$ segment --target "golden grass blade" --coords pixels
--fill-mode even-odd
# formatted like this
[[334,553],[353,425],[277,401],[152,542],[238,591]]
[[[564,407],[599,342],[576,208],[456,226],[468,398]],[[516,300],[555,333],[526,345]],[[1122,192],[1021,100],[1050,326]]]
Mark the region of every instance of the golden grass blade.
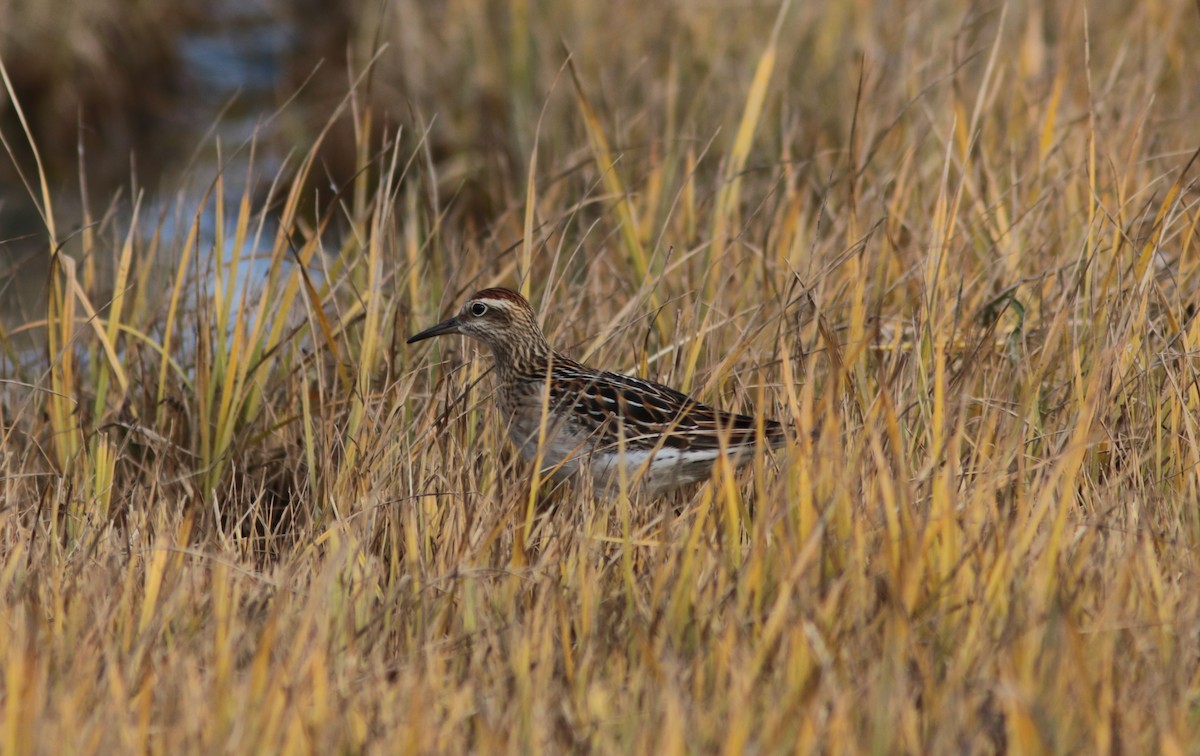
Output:
[[519,292],[528,300],[532,301],[531,287],[533,252],[533,237],[534,219],[537,202],[537,188],[536,184],[537,170],[538,144],[540,135],[541,119],[539,118],[530,155],[525,195],[525,207],[520,259],[518,270]]
[[51,393],[47,410],[50,426],[53,430],[53,446],[57,469],[64,473],[70,470],[82,444],[80,429],[74,417],[77,404],[74,398],[76,389],[75,360],[73,345],[76,300],[65,281],[72,276],[74,261],[56,252],[52,258],[47,309],[47,357],[50,364],[49,374]]
[[[34,160],[38,178],[40,194],[40,204],[37,196],[31,196],[48,234],[49,248],[55,251],[59,245],[51,196],[43,162],[28,121],[15,91],[6,66],[0,60],[0,77],[3,81],[8,97],[8,102],[17,116]],[[6,139],[2,143],[12,157],[12,151]],[[20,172],[19,164],[14,157],[14,164]]]
[[76,277],[76,267],[74,261],[68,257],[62,257],[67,284],[71,290],[75,300],[82,306],[86,320],[97,337],[112,373],[123,393],[128,389],[129,382],[117,353],[115,345],[109,338],[104,326],[105,320],[101,318]]
[[[767,44],[760,57],[742,111],[741,119],[729,154],[722,171],[722,179],[715,206],[711,240],[704,268],[708,272],[704,279],[702,301],[706,303],[712,300],[715,290],[724,277],[714,272],[713,268],[718,267],[728,247],[730,233],[736,225],[741,196],[742,175],[751,150],[776,62],[779,35],[792,0],[785,0],[781,4]],[[681,383],[685,391],[691,388],[704,340],[697,339],[688,353]],[[709,311],[705,310],[705,322],[706,326]]]
[[1165,230],[1165,220],[1168,213],[1175,208],[1177,199],[1184,187],[1184,182],[1191,168],[1200,155],[1200,149],[1194,152],[1165,196],[1154,219],[1152,231],[1148,240],[1144,243],[1134,270],[1134,279],[1144,285],[1151,267],[1152,260],[1159,247],[1159,242]]
[[[115,348],[125,313],[124,308],[125,299],[129,286],[128,282],[133,253],[133,240],[138,221],[141,201],[135,202],[128,231],[116,267],[116,274],[113,287],[113,297],[108,306],[107,327],[101,342],[105,349],[109,370],[118,382],[121,393],[118,403],[123,404],[123,400],[129,386],[120,362],[116,357]],[[110,373],[103,370],[98,377],[98,385],[93,412],[93,417],[101,417],[107,404],[108,377]],[[135,414],[137,409],[131,409]]]
[[1055,130],[1060,103],[1065,84],[1067,69],[1063,66],[1055,77],[1050,97],[1045,107],[1043,126],[1039,143],[1039,153],[1041,160],[1045,161],[1055,143]]
[[289,247],[295,258],[297,271],[301,281],[308,306],[308,310],[310,317],[316,320],[325,343],[333,358],[336,373],[343,391],[351,391],[352,381],[344,363],[338,343],[335,337],[334,330],[321,304],[321,296],[312,281],[305,266],[301,262],[294,248]]
[[[593,155],[601,174],[601,178],[607,192],[616,199],[616,208],[622,240],[626,255],[633,268],[635,280],[640,283],[650,275],[649,261],[642,243],[635,209],[629,194],[625,189],[616,168],[616,163],[603,128],[586,95],[573,61],[569,59],[567,63],[575,87],[576,101],[583,117]],[[659,306],[654,292],[650,294],[652,307]]]
[[[777,58],[779,34],[790,7],[792,0],[785,0],[780,5],[770,37],[759,59],[742,111],[741,119],[722,173],[723,177],[715,208],[712,238],[714,244],[710,259],[719,259],[726,247],[728,233],[736,224],[742,184],[742,175],[757,132],[769,85],[773,75]],[[710,298],[718,280],[710,276],[705,288],[706,298]]]

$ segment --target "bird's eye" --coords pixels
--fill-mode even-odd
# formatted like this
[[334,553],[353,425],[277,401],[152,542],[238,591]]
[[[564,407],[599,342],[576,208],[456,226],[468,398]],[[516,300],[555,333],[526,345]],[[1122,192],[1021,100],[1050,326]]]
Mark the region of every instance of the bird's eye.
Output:
[[487,313],[488,309],[487,305],[477,302],[472,305],[471,310],[472,315],[476,317],[482,317]]

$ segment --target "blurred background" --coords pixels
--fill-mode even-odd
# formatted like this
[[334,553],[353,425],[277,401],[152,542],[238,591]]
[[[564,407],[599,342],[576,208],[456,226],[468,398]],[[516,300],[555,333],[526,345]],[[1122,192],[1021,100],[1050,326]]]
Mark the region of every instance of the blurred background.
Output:
[[[543,181],[556,181],[590,160],[585,124],[563,65],[569,51],[633,192],[668,154],[694,151],[700,177],[714,175],[731,142],[757,62],[778,15],[778,3],[684,0],[668,3],[572,0],[0,0],[0,57],[26,120],[23,125],[8,91],[0,92],[0,123],[8,154],[0,156],[0,278],[3,315],[25,322],[38,307],[46,260],[46,227],[37,210],[37,147],[65,249],[85,214],[120,229],[143,191],[141,221],[171,230],[171,215],[203,195],[223,165],[227,182],[241,181],[252,144],[260,191],[289,172],[327,126],[309,197],[318,207],[371,165],[357,153],[353,112],[368,113],[374,128],[372,150],[396,137],[422,154],[421,195],[470,237],[483,234],[522,200],[533,141],[538,140]],[[888,3],[818,0],[793,6],[779,35],[779,58],[749,168],[768,186],[787,169],[816,186],[835,181],[849,150],[856,96],[875,101],[866,127],[900,144],[945,104],[968,102],[992,55],[1002,55],[1014,119],[1052,97],[1063,97],[1066,120],[1086,118],[1089,95],[1100,119],[1106,117],[1104,95],[1116,82],[1146,91],[1146,138],[1177,149],[1196,119],[1195,60],[1187,57],[1187,30],[1197,22],[1187,3],[1109,3],[1085,10],[1082,4],[982,3],[945,0]],[[1083,66],[1086,53],[1077,33],[1086,15],[1096,82],[1055,92],[1055,76]],[[583,193],[595,184],[595,174],[571,187]],[[926,140],[932,159],[940,159],[941,144]],[[1063,29],[1071,29],[1069,45],[1058,44]]]
[[[773,4],[686,3],[670,4],[457,0],[441,2],[329,0],[0,0],[0,54],[25,123],[6,92],[0,92],[0,122],[9,150],[0,162],[0,267],[31,283],[43,277],[47,229],[38,211],[36,144],[62,238],[78,227],[85,202],[94,218],[130,215],[137,192],[146,192],[140,217],[158,223],[172,203],[184,205],[201,197],[223,165],[226,181],[240,180],[253,143],[256,181],[269,186],[289,155],[303,155],[326,126],[331,130],[321,147],[313,201],[335,194],[358,171],[352,109],[368,112],[377,128],[377,149],[388,135],[423,149],[429,169],[423,191],[446,200],[452,219],[485,225],[512,202],[512,187],[522,188],[541,109],[550,125],[539,134],[547,165],[563,166],[562,158],[586,159],[586,135],[562,67],[569,49],[605,114],[615,118],[627,142],[615,146],[636,160],[663,148],[649,137],[662,126],[647,118],[646,104],[671,102],[671,116],[691,124],[693,138],[706,142],[740,113],[742,101],[704,97],[704,89],[679,90],[679,82],[746,85],[779,8]],[[794,18],[792,44],[803,44],[813,15],[804,9]],[[8,286],[5,310],[36,293],[37,286]],[[824,70],[842,56],[828,49],[822,57]]]

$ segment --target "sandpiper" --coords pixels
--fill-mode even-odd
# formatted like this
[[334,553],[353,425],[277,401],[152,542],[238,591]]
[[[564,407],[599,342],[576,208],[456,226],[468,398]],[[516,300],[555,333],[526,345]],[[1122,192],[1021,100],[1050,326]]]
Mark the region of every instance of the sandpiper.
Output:
[[585,471],[591,476],[597,491],[613,490],[622,476],[630,486],[654,495],[709,477],[718,458],[724,455],[735,465],[744,464],[757,446],[782,447],[786,437],[779,422],[726,412],[707,406],[668,386],[634,377],[588,367],[551,349],[528,302],[520,294],[504,288],[488,288],[473,294],[454,316],[407,339],[409,344],[445,334],[461,334],[482,342],[492,350],[498,375],[497,398],[502,415],[508,419],[508,434],[526,460],[536,459],[540,446],[543,465],[557,479]]

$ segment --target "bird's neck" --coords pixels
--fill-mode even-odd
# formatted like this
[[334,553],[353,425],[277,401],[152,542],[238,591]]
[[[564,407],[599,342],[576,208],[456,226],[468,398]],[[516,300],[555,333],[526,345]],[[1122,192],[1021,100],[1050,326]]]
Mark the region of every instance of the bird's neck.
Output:
[[558,358],[543,336],[539,333],[524,339],[500,342],[490,345],[502,379],[509,380],[519,377],[534,377],[546,375],[550,367]]

